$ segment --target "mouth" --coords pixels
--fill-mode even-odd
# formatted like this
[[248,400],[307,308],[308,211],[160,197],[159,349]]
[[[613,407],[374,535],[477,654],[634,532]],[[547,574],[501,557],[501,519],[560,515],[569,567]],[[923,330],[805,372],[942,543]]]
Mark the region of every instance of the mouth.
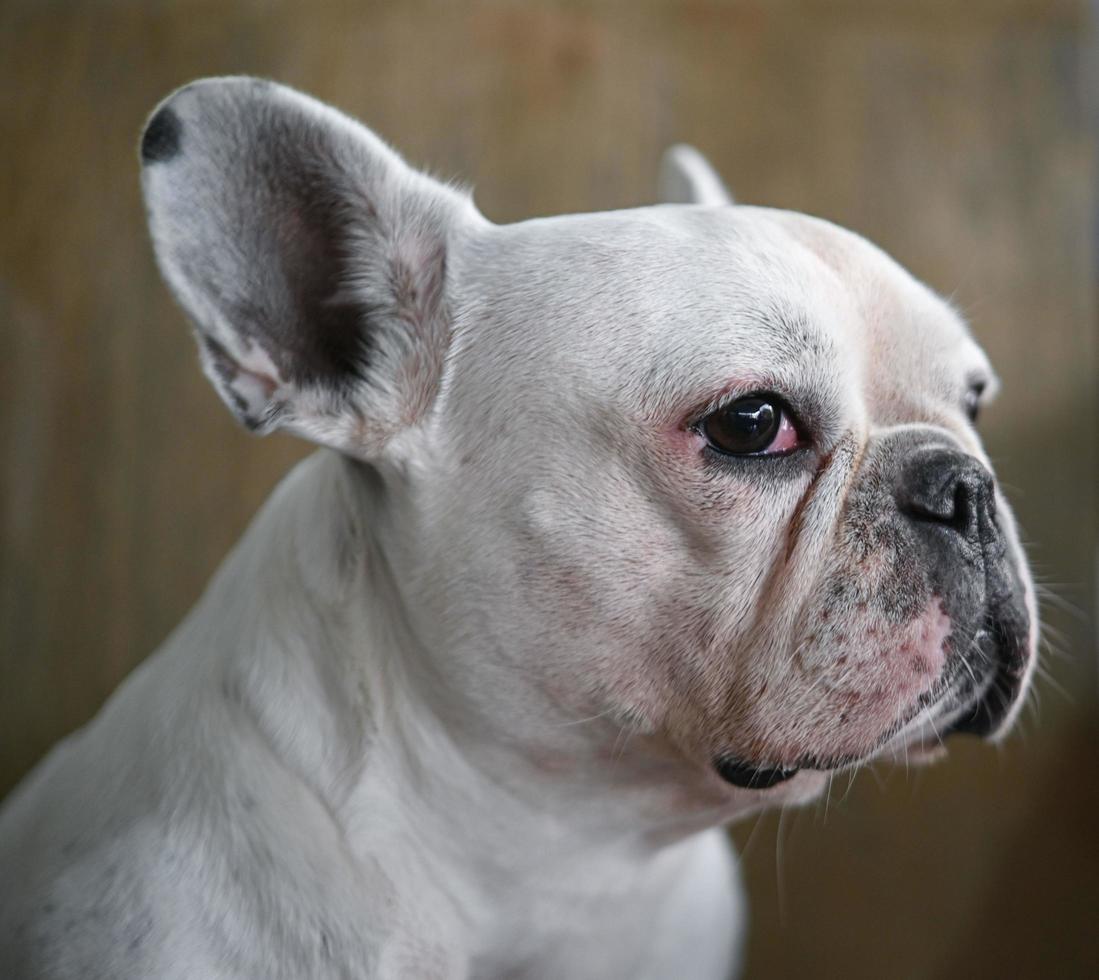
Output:
[[1021,692],[1025,673],[1025,656],[1008,630],[991,619],[975,636],[973,646],[985,670],[981,676],[970,675],[963,705],[941,735],[968,734],[983,738],[994,737],[1005,727]]
[[774,766],[750,761],[727,754],[714,758],[713,767],[725,782],[742,789],[766,790],[787,782],[803,770],[834,771],[884,756],[909,764],[929,763],[945,754],[944,742],[950,735],[963,734],[986,738],[995,737],[1007,727],[1024,683],[1026,654],[1013,632],[990,619],[974,636],[966,657],[959,659],[961,676],[946,694],[925,705],[863,758],[836,760],[831,764],[808,762],[804,765]]
[[714,766],[719,775],[727,782],[739,788],[761,790],[770,788],[787,781],[799,772],[799,768],[774,767],[758,765],[741,760],[731,756],[720,756],[715,761]]

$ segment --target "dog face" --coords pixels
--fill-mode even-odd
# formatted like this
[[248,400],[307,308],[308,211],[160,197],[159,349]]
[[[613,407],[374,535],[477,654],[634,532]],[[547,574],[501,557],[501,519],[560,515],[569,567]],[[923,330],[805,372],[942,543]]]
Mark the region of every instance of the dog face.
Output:
[[[192,85],[167,100],[146,129],[144,184],[161,268],[195,321],[207,372],[237,416],[259,432],[281,426],[368,461],[392,492],[386,551],[442,686],[504,738],[546,740],[562,718],[601,717],[587,739],[634,731],[673,748],[687,777],[753,797],[781,782],[811,792],[826,771],[956,730],[995,735],[1014,715],[1033,664],[1036,627],[1033,592],[1011,517],[973,427],[976,406],[996,386],[989,364],[954,311],[866,241],[816,219],[752,207],[670,206],[490,226],[466,198],[409,170],[368,132],[323,106],[269,83],[227,78]],[[721,195],[717,180],[694,159],[679,175],[711,202]]]
[[990,734],[1013,712],[1031,659],[1033,618],[1027,574],[1006,504],[995,487],[971,420],[977,397],[994,384],[989,366],[954,311],[867,243],[820,221],[749,208],[660,209],[535,222],[507,229],[470,257],[478,288],[462,305],[470,342],[440,403],[435,458],[450,457],[448,486],[463,485],[463,506],[442,523],[476,530],[441,550],[464,556],[495,541],[486,579],[507,616],[487,629],[567,702],[582,690],[585,710],[608,710],[637,730],[668,732],[691,757],[713,761],[734,783],[766,787],[802,768],[826,770],[874,755],[895,737],[919,741],[958,727]]

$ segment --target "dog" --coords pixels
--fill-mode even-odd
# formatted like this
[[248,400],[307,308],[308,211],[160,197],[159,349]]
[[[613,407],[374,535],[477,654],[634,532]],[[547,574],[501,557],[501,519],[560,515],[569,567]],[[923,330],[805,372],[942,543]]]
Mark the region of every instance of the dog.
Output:
[[663,205],[494,225],[478,213],[469,193],[414,171],[372,133],[336,110],[268,80],[218,77],[182,87],[157,107],[141,136],[142,181],[154,249],[163,275],[193,322],[204,370],[231,412],[253,433],[284,429],[322,446],[281,483],[188,618],[85,727],[58,746],[8,798],[0,822],[0,974],[7,978],[725,978],[738,969],[744,904],[724,824],[764,808],[814,799],[835,772],[881,757],[932,757],[948,733],[1000,738],[1017,713],[1035,663],[1037,616],[1028,565],[973,422],[997,384],[988,361],[953,308],[859,236],[803,214],[736,205],[698,151],[675,146],[663,161]]

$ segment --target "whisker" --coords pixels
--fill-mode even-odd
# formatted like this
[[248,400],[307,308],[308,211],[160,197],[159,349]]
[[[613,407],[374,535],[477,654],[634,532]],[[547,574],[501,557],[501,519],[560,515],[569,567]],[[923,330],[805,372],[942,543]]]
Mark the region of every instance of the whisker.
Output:
[[1079,621],[1083,622],[1087,620],[1087,613],[1082,607],[1054,589],[1059,587],[1049,583],[1035,582],[1035,591],[1041,605],[1047,605],[1069,614]]
[[[1053,675],[1044,664],[1038,661],[1035,665],[1035,676],[1041,679],[1042,683],[1046,685],[1062,698],[1069,705],[1075,707],[1078,705],[1078,701],[1071,692],[1066,689]],[[1036,689],[1036,685],[1031,685],[1032,690]]]
[[866,765],[865,763],[859,763],[850,770],[847,786],[840,803],[846,803],[849,796],[856,781],[858,774]]
[[763,821],[764,815],[763,811],[759,811],[754,815],[752,827],[740,855],[741,860],[746,861],[750,853],[757,835],[760,826]]
[[788,805],[784,803],[780,810],[776,835],[775,854],[776,896],[779,914],[780,926],[785,929],[787,924],[786,920],[785,897],[782,876],[782,867],[784,850],[783,829]]
[[607,717],[615,712],[615,708],[611,707],[597,714],[582,718],[554,724],[550,727],[557,728],[570,727],[589,723]]
[[824,801],[823,812],[823,823],[826,827],[827,824],[833,780],[835,771],[831,769],[828,774],[828,779]]
[[945,743],[935,724],[934,716],[929,712],[928,716],[926,720],[931,729],[938,746],[943,746]]
[[870,763],[865,766],[866,771],[870,773],[876,784],[880,792],[884,793],[886,790],[886,786],[882,779],[881,775],[878,771],[876,766],[874,763]]

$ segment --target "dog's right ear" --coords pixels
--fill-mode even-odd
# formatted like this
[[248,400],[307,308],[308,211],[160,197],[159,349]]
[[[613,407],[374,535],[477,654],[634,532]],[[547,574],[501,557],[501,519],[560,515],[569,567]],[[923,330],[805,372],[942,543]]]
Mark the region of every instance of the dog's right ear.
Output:
[[413,170],[363,126],[332,109],[281,85],[250,78],[219,78],[192,83],[167,98],[152,115],[141,138],[142,181],[156,255],[163,274],[195,325],[205,371],[236,416],[253,431],[264,432],[280,427],[365,459],[378,455],[396,433],[420,420],[434,401],[451,337],[446,285],[447,255],[463,233],[483,223],[468,197]]
[[706,158],[695,148],[686,144],[676,144],[667,149],[662,157],[659,179],[659,190],[660,200],[665,203],[712,205],[728,205],[734,203],[733,198],[718,174]]

